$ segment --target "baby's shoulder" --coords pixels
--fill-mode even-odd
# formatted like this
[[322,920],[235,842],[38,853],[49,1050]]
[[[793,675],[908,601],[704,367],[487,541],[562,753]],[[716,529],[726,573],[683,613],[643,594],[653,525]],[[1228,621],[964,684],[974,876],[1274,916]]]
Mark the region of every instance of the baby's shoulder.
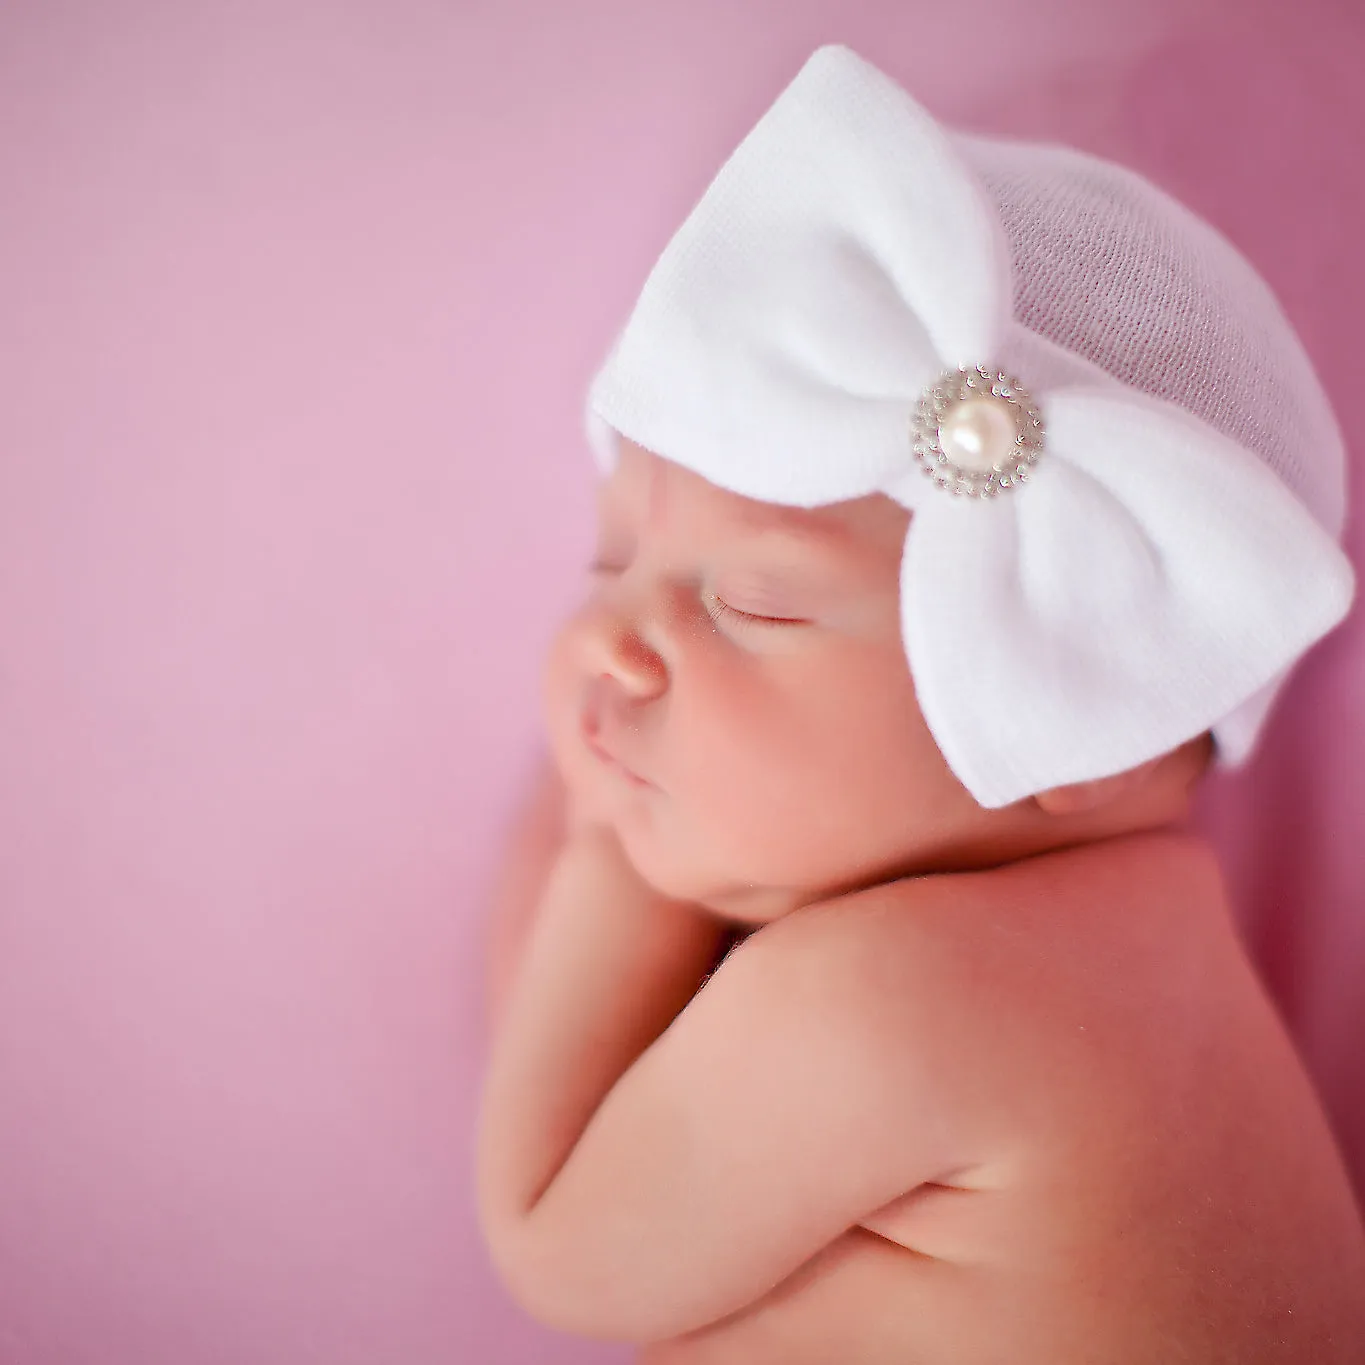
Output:
[[[975,963],[974,982],[997,971],[1015,979],[1050,962],[1069,972],[1090,961],[1096,971],[1121,951],[1130,972],[1143,958],[1157,956],[1169,967],[1173,952],[1224,948],[1235,942],[1218,863],[1206,841],[1190,834],[1163,832],[1110,839],[976,871],[903,878],[839,896],[797,912],[765,935],[772,948],[864,963],[907,955],[936,969]],[[953,989],[953,979],[943,978],[945,989]]]
[[1205,843],[1191,836],[1164,833],[1116,839],[977,872],[903,879],[811,906],[755,936],[749,945],[792,983],[817,982],[877,1041],[888,1064],[927,1068],[943,1103],[971,1137],[1017,1129],[1024,1112],[1053,1113],[1072,1102],[1096,1103],[1113,1087],[1141,1089],[1190,1039],[1217,1025],[1217,1000],[1246,990],[1251,979],[1228,915],[1216,861]]

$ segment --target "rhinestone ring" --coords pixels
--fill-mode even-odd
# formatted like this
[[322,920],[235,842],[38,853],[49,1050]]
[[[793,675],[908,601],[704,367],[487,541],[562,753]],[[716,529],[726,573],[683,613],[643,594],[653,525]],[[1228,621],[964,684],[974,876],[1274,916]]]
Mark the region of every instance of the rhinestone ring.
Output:
[[936,486],[954,494],[989,498],[1026,480],[1043,449],[1044,431],[1043,417],[1032,397],[1016,378],[1003,372],[979,367],[948,371],[923,394],[912,422],[913,452],[925,475],[933,478]]

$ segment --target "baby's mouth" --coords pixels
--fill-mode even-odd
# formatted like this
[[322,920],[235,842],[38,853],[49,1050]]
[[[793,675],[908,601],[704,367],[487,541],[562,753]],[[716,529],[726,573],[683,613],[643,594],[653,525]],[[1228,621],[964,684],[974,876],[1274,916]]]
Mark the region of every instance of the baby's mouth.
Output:
[[632,785],[638,788],[647,788],[653,785],[618,759],[591,734],[585,732],[586,743],[596,757]]
[[603,741],[599,706],[591,699],[580,715],[580,733],[587,748],[601,763],[636,789],[653,788],[653,784],[620,759]]

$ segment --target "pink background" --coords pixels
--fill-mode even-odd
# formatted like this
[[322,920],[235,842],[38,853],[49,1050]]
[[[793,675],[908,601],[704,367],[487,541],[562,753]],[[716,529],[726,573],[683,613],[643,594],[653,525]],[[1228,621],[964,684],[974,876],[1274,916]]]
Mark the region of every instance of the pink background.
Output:
[[[470,1208],[471,1125],[481,1053],[480,922],[497,839],[535,750],[536,659],[573,586],[588,524],[590,468],[578,431],[582,387],[652,258],[734,142],[820,41],[846,40],[904,80],[939,113],[986,129],[1055,136],[1128,160],[1189,199],[1259,261],[1301,329],[1360,449],[1365,212],[1359,168],[1365,26],[1354,0],[961,4],[804,0],[140,3],[0,0],[0,1365],[339,1365],[620,1361],[620,1351],[554,1339],[518,1317],[485,1268]],[[1207,802],[1245,921],[1365,1183],[1365,636],[1358,616],[1300,675],[1254,770]]]

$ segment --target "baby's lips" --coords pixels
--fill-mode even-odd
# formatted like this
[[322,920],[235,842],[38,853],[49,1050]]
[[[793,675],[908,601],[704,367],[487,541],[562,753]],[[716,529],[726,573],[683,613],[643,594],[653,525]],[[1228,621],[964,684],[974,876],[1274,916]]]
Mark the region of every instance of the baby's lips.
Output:
[[607,749],[594,740],[589,739],[588,744],[592,751],[605,763],[634,786],[644,788],[653,786],[647,780],[619,760]]
[[620,758],[615,744],[610,737],[604,735],[603,719],[608,710],[604,693],[604,679],[595,679],[588,685],[580,715],[579,726],[580,734],[587,748],[601,761],[616,771],[633,785],[641,787],[654,787],[653,783]]

